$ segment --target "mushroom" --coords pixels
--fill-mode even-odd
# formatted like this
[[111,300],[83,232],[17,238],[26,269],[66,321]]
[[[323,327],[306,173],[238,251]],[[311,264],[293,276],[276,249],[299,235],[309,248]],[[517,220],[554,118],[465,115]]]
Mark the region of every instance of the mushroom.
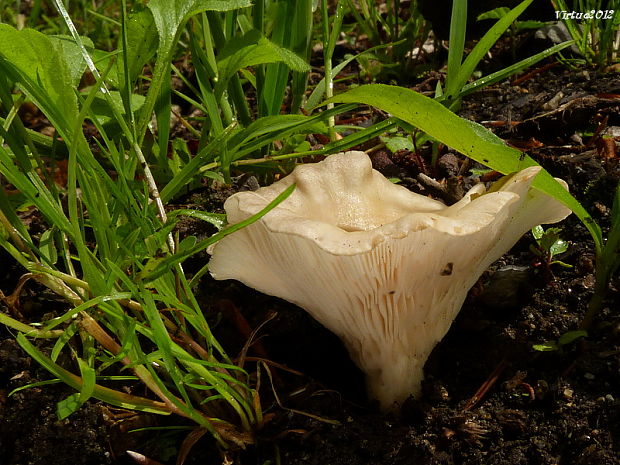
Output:
[[370,160],[364,152],[353,151],[333,155],[318,163],[297,166],[289,176],[253,192],[240,192],[228,198],[224,205],[230,225],[241,222],[262,209],[289,185],[296,183],[296,189],[289,197],[258,221],[222,239],[211,248],[210,272],[215,279],[235,279],[264,293],[280,297],[301,307],[343,340],[353,360],[366,374],[369,395],[378,400],[383,410],[390,410],[411,396],[420,395],[424,364],[436,344],[443,338],[460,309],[470,289],[489,265],[510,249],[522,235],[537,224],[559,222],[571,212],[556,200],[530,187],[541,167],[530,167],[503,179],[501,186],[486,192],[483,184],[476,185],[459,201],[451,207],[392,183],[372,168]]

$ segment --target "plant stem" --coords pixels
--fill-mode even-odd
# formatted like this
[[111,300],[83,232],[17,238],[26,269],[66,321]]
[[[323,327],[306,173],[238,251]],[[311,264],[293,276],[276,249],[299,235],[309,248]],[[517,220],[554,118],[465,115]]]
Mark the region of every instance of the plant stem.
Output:
[[[329,19],[327,0],[322,0],[322,16],[323,38],[324,69],[325,89],[325,95],[327,99],[333,97],[333,87],[332,64],[332,60],[331,62],[333,46],[330,42]],[[331,116],[328,120],[328,128],[330,140],[334,141],[336,140],[335,125],[335,117]],[[334,108],[334,104],[330,102],[327,106],[327,110]]]

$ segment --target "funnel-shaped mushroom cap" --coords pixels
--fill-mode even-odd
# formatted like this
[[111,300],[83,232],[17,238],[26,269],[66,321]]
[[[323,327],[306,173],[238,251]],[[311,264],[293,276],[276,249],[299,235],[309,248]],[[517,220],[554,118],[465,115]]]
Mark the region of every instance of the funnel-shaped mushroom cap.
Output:
[[298,185],[292,195],[258,221],[222,239],[211,250],[210,270],[215,279],[236,279],[262,292],[283,298],[302,307],[344,341],[353,359],[366,374],[369,392],[386,410],[420,392],[424,363],[434,347],[444,336],[458,312],[469,290],[488,266],[511,248],[518,239],[535,225],[560,221],[571,212],[562,204],[529,186],[541,168],[531,167],[513,175],[497,190],[486,193],[483,184],[475,186],[457,203],[449,207],[392,183],[372,168],[369,158],[362,152],[347,152],[331,156],[319,163],[298,166],[290,175],[268,187],[233,195],[224,203],[229,222],[235,224],[258,212],[292,183]]

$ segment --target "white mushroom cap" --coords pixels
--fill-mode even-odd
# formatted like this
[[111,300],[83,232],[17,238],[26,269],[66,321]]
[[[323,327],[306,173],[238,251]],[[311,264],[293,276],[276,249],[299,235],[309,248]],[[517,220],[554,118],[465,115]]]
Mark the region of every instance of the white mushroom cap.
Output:
[[210,272],[215,279],[236,279],[264,293],[280,297],[300,306],[343,340],[353,359],[366,374],[369,392],[385,410],[403,402],[410,394],[419,395],[424,365],[433,348],[444,336],[461,307],[468,291],[492,262],[508,251],[521,236],[535,225],[560,221],[571,212],[562,204],[529,186],[541,168],[531,167],[515,174],[496,191],[486,193],[482,184],[473,187],[462,200],[450,207],[392,183],[372,168],[369,158],[364,152],[347,152],[330,156],[322,162],[298,166],[290,175],[268,187],[233,195],[224,203],[229,223],[235,224],[258,212],[293,182],[297,186],[292,195],[258,221],[222,239],[211,250]]

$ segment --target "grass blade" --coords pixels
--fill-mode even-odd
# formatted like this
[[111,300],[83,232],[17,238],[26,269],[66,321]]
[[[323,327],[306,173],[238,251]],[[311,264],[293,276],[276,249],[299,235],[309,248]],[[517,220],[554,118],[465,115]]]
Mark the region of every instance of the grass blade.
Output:
[[458,82],[461,66],[465,42],[467,21],[467,0],[453,0],[450,25],[449,46],[447,78],[445,93],[450,98],[458,97]]

